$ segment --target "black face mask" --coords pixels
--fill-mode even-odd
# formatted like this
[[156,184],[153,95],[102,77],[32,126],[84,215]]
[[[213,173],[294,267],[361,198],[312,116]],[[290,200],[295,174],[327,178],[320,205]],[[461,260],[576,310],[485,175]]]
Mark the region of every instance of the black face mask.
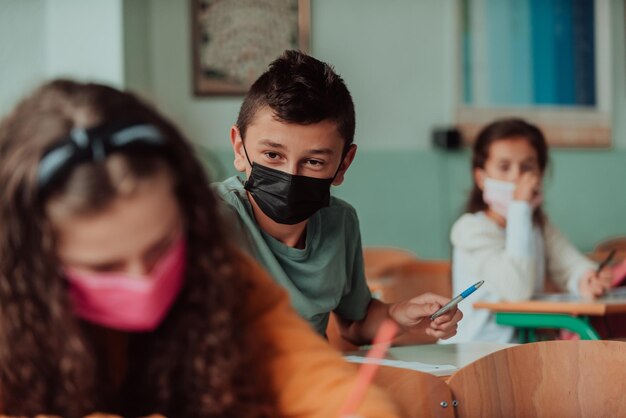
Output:
[[264,214],[277,223],[291,225],[299,223],[309,218],[320,209],[329,205],[330,199],[330,187],[339,170],[340,165],[332,178],[323,179],[291,174],[250,162],[244,147],[244,151],[252,169],[249,177],[243,187],[253,196],[255,201]]

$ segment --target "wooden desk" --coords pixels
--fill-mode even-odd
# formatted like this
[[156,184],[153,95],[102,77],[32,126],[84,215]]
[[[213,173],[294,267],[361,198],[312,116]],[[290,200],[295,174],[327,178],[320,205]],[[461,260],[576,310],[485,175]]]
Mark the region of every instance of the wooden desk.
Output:
[[538,300],[507,302],[478,302],[474,303],[473,307],[488,309],[494,312],[517,312],[540,313],[557,313],[573,315],[601,316],[616,313],[626,313],[626,299],[620,300],[603,301],[602,299],[596,300],[580,300],[571,301],[560,301]]
[[[455,366],[458,369],[493,352],[516,345],[514,344],[490,343],[480,342],[468,342],[470,343],[448,344],[430,344],[410,346],[393,347],[389,349],[386,358],[391,360],[414,361],[430,364],[447,364]],[[350,355],[365,356],[367,353],[367,349],[361,349],[343,354]],[[449,377],[451,372],[431,372],[430,374],[442,377]]]
[[534,330],[538,328],[555,328],[566,329],[580,335],[581,339],[593,340],[600,339],[599,335],[589,322],[588,316],[601,316],[619,313],[626,313],[626,293],[623,288],[618,288],[600,299],[586,299],[572,295],[563,294],[541,295],[532,300],[526,301],[479,302],[472,304],[476,308],[488,309],[495,313],[495,319],[498,324],[516,327],[521,331],[520,342],[525,342],[524,330],[533,330],[528,339],[531,343],[534,339]]

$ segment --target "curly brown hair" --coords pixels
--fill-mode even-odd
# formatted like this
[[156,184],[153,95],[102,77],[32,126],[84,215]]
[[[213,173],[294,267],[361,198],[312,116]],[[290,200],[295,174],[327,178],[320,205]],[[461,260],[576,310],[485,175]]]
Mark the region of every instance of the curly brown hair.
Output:
[[[275,396],[267,385],[267,370],[255,365],[256,347],[265,347],[263,336],[254,332],[241,309],[251,284],[244,274],[240,256],[228,238],[225,224],[219,220],[218,203],[204,172],[189,143],[174,126],[150,107],[131,94],[98,84],[83,84],[66,80],[55,80],[44,85],[23,101],[0,123],[0,321],[0,409],[5,413],[30,416],[41,413],[78,417],[97,410],[132,416],[157,413],[173,416],[200,417],[275,417]],[[97,342],[89,331],[89,326],[74,315],[66,290],[67,284],[55,252],[55,237],[37,186],[38,163],[47,149],[87,120],[89,124],[128,121],[155,125],[167,141],[168,157],[121,153],[137,178],[151,176],[165,160],[175,181],[176,193],[187,227],[187,266],[184,286],[166,318],[154,332],[131,334],[128,353],[128,369],[123,389],[115,393],[107,386],[106,365],[97,353]],[[107,176],[94,176],[85,193],[92,210],[100,210],[115,196],[114,191],[102,198]],[[88,176],[104,169],[96,163],[85,163],[66,177]],[[146,164],[151,158],[161,164]],[[61,183],[56,194],[64,190]]]

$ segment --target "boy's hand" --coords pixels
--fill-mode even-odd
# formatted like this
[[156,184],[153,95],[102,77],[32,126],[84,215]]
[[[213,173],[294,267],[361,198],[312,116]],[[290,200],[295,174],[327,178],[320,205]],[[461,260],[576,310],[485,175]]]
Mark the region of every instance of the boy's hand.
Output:
[[602,295],[611,288],[611,284],[613,277],[612,270],[609,268],[605,268],[598,273],[593,270],[587,271],[581,278],[579,282],[579,291],[582,296],[591,297],[597,297]]
[[441,339],[446,339],[455,335],[457,331],[457,324],[461,320],[463,315],[461,311],[455,308],[449,311],[432,321],[428,318],[449,301],[450,299],[442,296],[430,293],[426,293],[409,300],[393,304],[389,306],[389,315],[393,320],[397,322],[404,331],[411,331],[422,330],[428,335]]

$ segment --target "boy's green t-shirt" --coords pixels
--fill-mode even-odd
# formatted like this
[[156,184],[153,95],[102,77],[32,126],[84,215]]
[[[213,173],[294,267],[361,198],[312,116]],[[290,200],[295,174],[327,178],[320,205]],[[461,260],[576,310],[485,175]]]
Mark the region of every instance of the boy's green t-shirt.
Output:
[[243,238],[251,253],[289,294],[292,305],[313,327],[319,334],[325,335],[330,312],[334,311],[340,317],[349,320],[360,320],[365,317],[371,296],[365,280],[359,223],[354,208],[347,203],[331,196],[330,205],[316,212],[307,223],[305,249],[292,248],[275,239],[260,229],[255,220],[252,209],[241,179],[235,176],[220,183],[214,183],[213,188],[238,215],[239,222],[243,227]]

